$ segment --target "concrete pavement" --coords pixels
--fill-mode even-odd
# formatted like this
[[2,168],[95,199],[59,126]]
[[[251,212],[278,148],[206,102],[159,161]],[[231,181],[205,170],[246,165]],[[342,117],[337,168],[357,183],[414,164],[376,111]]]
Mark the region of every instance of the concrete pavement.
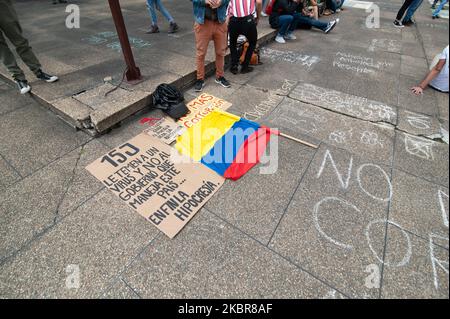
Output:
[[[263,48],[263,63],[252,74],[240,75],[225,74],[233,86],[226,90],[208,79],[205,91],[234,103],[229,112],[282,130],[292,135],[321,145],[317,150],[280,138],[278,171],[271,175],[262,175],[257,167],[238,182],[226,182],[222,188],[172,241],[121,202],[83,169],[102,154],[143,131],[139,119],[155,114],[144,111],[126,119],[109,133],[97,138],[73,130],[31,98],[18,96],[9,84],[0,84],[0,235],[0,298],[60,297],[82,298],[360,298],[448,298],[448,229],[449,147],[442,140],[448,127],[448,96],[428,89],[422,97],[413,96],[408,88],[422,79],[433,57],[448,44],[448,20],[432,20],[425,5],[417,12],[417,26],[400,30],[391,27],[392,18],[402,1],[375,1],[381,8],[381,28],[374,30],[365,28],[366,12],[361,9],[348,9],[339,14],[340,24],[329,36],[316,31],[297,31],[298,40],[282,45],[271,43]],[[70,287],[74,273],[79,273],[80,288]],[[189,87],[184,94],[188,101],[197,94]]]

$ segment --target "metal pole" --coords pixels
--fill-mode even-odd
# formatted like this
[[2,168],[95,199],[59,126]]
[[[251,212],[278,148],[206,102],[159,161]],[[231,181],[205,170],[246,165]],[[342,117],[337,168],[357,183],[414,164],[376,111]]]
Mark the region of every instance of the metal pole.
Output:
[[119,0],[108,0],[110,8],[115,25],[121,46],[125,61],[127,66],[126,79],[128,82],[137,81],[141,80],[141,74],[139,68],[136,66],[129,40]]

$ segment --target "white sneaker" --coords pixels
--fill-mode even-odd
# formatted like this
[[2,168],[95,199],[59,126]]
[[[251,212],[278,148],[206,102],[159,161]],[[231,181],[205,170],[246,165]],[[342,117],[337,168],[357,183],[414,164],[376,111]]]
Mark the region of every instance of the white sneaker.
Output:
[[286,42],[283,36],[279,35],[277,35],[275,39],[276,42],[281,44],[285,44]]
[[292,34],[294,33],[289,33],[283,38],[286,40],[295,40],[298,38],[294,35]]
[[31,88],[27,81],[16,81],[16,83],[18,87],[21,94],[25,94],[30,92],[31,90]]
[[268,13],[267,15],[263,10],[261,13],[261,16],[266,17],[268,17]]

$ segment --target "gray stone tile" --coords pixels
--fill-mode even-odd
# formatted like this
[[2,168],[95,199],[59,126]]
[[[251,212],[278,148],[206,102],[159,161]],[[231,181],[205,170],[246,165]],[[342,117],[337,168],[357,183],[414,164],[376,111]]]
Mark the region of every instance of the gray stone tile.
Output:
[[282,101],[284,97],[279,95],[277,91],[264,90],[255,88],[250,86],[242,86],[227,100],[233,104],[228,111],[232,113],[245,118],[249,120],[258,122],[267,117]]
[[253,168],[250,172],[237,182],[227,182],[215,196],[206,204],[206,208],[215,213],[248,234],[265,244],[269,241],[300,180],[315,153],[314,149],[280,137],[277,142],[273,140],[278,145],[278,149],[270,148],[270,156],[278,156],[272,160],[277,161],[275,171],[271,174],[262,174],[261,167],[269,164],[261,164]]
[[48,111],[43,109],[34,103],[29,107],[19,109],[15,112],[6,114],[0,118],[0,152],[5,158],[9,162],[24,176],[28,175],[37,169],[42,167],[84,143],[89,141],[90,137],[81,131],[76,131],[72,129]]
[[[390,298],[427,299],[432,298],[449,299],[449,285],[448,264],[449,256],[448,249],[444,249],[436,245],[436,241],[441,240],[437,235],[430,234],[430,240],[424,240],[403,231],[399,228],[389,223],[388,232],[386,258],[386,263],[383,274],[383,279],[382,298]],[[448,243],[448,231],[443,239]]]
[[0,155],[0,193],[2,193],[6,188],[14,183],[19,180],[20,180],[21,177],[13,167],[11,167]]
[[0,89],[0,115],[7,113],[25,106],[30,106],[34,104],[34,101],[27,95],[21,95],[18,91],[14,89],[14,90],[8,87],[7,89],[3,90]]
[[314,106],[290,99],[285,99],[271,114],[263,123],[271,127],[287,130],[296,134],[305,134],[316,139],[341,148],[344,148],[353,153],[364,153],[366,158],[368,158],[375,162],[390,164],[392,157],[394,137],[394,131],[392,127],[381,125],[359,120],[348,116],[342,115]]
[[0,246],[0,255],[2,261],[13,254],[28,242],[43,232],[49,227],[53,226],[56,221],[64,217],[74,209],[99,191],[103,186],[85,170],[86,166],[105,153],[108,149],[97,141],[92,141],[82,148],[77,149],[55,162],[12,186],[2,193],[0,204],[0,214],[2,221],[0,231],[2,239]]
[[402,109],[399,109],[399,119],[397,127],[399,130],[407,132],[413,135],[422,136],[431,136],[436,134],[440,134],[440,123],[436,117],[418,113]]
[[[128,208],[108,190],[104,190],[57,224],[52,230],[23,250],[13,259],[4,264],[0,271],[0,295],[7,298],[92,298],[101,297],[107,286],[118,274],[158,233],[157,229],[147,222],[135,212]],[[66,283],[75,278],[74,266],[79,268],[79,289],[69,289]]]
[[439,93],[436,94],[436,95],[440,118],[448,120],[449,118],[449,94]]
[[432,140],[414,136],[409,134],[399,132],[396,137],[396,142],[395,159],[394,166],[409,173],[423,178],[427,180],[443,186],[448,187],[449,163],[449,149],[447,144],[438,142]]
[[425,90],[423,95],[417,96],[411,92],[411,87],[416,86],[423,79],[419,78],[415,78],[401,75],[399,85],[399,99],[398,104],[399,108],[403,108],[412,111],[426,114],[430,115],[434,115],[438,113],[436,98],[434,90],[430,89]]
[[158,238],[124,273],[124,279],[144,298],[239,298],[243,296],[247,298],[319,298],[334,290],[310,276],[282,258],[204,210],[198,214],[194,218],[174,240],[163,237]]
[[449,206],[448,197],[449,192],[447,188],[433,184],[398,170],[394,170],[393,183],[393,190],[394,194],[390,210],[390,219],[400,224],[403,228],[424,238],[428,238],[429,233],[434,233],[439,234],[444,233],[448,233],[448,210]]
[[407,76],[416,78],[419,82],[429,71],[427,61],[423,58],[419,58],[413,57],[406,55],[401,55],[401,68],[400,70],[401,74]]
[[[324,280],[349,297],[368,298],[378,298],[379,289],[367,283],[373,268],[380,270],[381,264],[376,256],[382,256],[388,201],[391,195],[390,186],[389,168],[384,166],[376,166],[359,157],[353,156],[349,153],[323,144],[315,157],[278,228],[269,246],[296,264]],[[379,219],[384,222],[371,224]]]
[[363,120],[375,122],[385,122],[395,124],[397,120],[397,112],[396,108],[388,105],[356,96],[347,94],[337,91],[322,88],[317,86],[301,82],[289,95],[289,97],[308,104],[312,104],[328,110],[358,118]]
[[123,280],[119,279],[119,280],[115,282],[113,286],[109,289],[107,291],[102,297],[102,298],[109,299],[140,299],[140,298]]

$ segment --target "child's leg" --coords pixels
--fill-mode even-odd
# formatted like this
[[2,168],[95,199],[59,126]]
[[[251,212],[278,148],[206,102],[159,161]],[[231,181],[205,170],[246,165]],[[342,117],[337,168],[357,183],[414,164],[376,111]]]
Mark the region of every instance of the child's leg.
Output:
[[147,5],[152,22],[152,25],[157,26],[157,15],[155,5],[155,0],[147,0]]

